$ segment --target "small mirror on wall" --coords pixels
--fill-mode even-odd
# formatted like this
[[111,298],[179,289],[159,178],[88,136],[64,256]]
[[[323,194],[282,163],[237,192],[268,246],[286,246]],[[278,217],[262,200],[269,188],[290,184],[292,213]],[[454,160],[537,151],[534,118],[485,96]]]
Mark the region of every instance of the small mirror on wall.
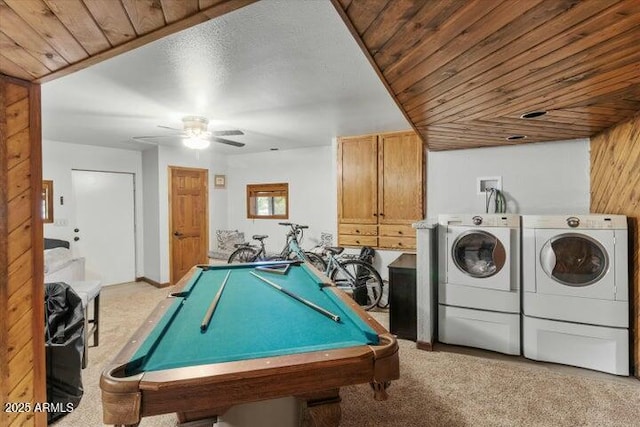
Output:
[[273,184],[251,184],[247,185],[247,217],[255,219],[288,219],[288,183],[275,183]]
[[42,186],[42,217],[44,223],[53,223],[54,219],[53,210],[53,181],[49,180],[44,180]]

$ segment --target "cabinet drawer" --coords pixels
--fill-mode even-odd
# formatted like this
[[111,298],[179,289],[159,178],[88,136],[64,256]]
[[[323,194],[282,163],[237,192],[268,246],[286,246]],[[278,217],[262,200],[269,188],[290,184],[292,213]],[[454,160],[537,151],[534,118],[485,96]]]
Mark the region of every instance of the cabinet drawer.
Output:
[[378,238],[380,248],[403,249],[412,250],[416,248],[416,239],[412,237],[382,237],[382,236]]
[[376,236],[378,233],[377,225],[350,224],[340,224],[338,228],[338,234],[364,235],[371,236]]
[[415,239],[416,234],[415,229],[410,225],[404,225],[398,224],[400,225],[379,225],[379,234],[382,236],[387,236],[410,237],[414,237]]
[[372,236],[347,235],[340,234],[339,233],[338,240],[339,245],[344,246],[369,246],[376,247],[378,244],[378,237]]

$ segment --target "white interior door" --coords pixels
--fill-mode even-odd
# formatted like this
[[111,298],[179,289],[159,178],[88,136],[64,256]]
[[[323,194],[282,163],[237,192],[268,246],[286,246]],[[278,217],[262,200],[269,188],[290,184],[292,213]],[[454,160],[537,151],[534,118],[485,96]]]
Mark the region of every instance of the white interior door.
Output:
[[134,178],[133,174],[96,171],[72,170],[72,180],[76,211],[76,222],[74,228],[74,238],[78,255],[85,258],[87,280],[98,279],[105,285],[135,281],[135,235]]

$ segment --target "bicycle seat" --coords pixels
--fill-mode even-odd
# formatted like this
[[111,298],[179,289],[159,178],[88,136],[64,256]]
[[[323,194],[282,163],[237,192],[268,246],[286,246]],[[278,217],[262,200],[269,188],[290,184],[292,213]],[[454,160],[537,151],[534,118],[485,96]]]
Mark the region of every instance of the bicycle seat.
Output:
[[324,250],[334,255],[337,255],[343,252],[345,248],[341,247],[325,247]]
[[256,240],[261,241],[269,237],[268,235],[254,235],[253,234],[252,239]]

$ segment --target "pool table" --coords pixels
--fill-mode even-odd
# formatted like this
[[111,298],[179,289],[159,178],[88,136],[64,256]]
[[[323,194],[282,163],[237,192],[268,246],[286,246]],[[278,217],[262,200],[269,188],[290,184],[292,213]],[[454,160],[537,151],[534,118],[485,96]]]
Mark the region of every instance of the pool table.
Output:
[[[177,283],[102,374],[101,382],[104,424],[136,426],[144,416],[176,412],[180,421],[213,420],[234,405],[289,396],[299,399],[301,410],[301,426],[337,426],[340,419],[339,387],[370,382],[375,399],[384,401],[388,384],[399,377],[398,348],[396,339],[348,296],[333,285],[328,278],[306,263],[292,263],[285,274],[263,271],[264,263],[195,266]],[[201,325],[216,298],[217,304],[205,328]],[[279,290],[254,275],[264,278],[283,289]],[[335,316],[334,318],[313,308],[314,305]]]

